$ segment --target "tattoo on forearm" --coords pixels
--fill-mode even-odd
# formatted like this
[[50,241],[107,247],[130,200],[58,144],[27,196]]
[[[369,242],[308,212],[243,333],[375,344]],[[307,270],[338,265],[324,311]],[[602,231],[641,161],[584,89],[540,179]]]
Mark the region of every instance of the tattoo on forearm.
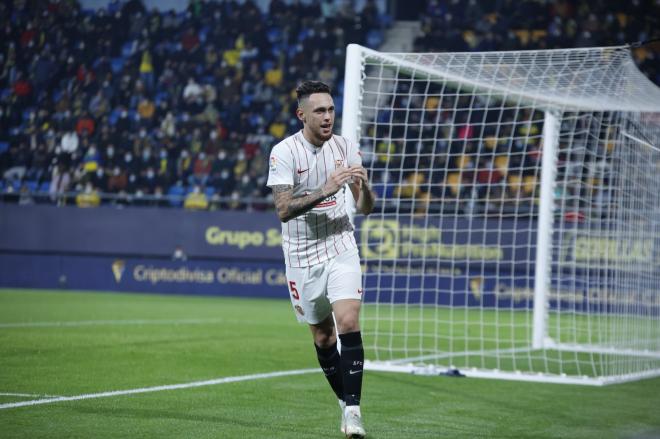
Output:
[[326,197],[321,187],[310,194],[300,197],[293,197],[293,187],[290,185],[276,185],[272,187],[275,206],[279,217],[284,223],[312,209],[315,205]]

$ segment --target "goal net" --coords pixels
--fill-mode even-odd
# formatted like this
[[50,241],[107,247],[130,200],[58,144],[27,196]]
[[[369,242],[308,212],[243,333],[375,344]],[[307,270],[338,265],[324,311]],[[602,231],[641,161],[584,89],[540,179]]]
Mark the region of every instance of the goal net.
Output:
[[660,90],[637,70],[628,47],[535,51],[474,53],[381,53],[355,45],[348,46],[341,134],[360,143],[363,159],[379,201],[372,215],[355,219],[364,271],[365,293],[362,324],[369,369],[435,374],[458,371],[469,376],[600,385],[660,375]]

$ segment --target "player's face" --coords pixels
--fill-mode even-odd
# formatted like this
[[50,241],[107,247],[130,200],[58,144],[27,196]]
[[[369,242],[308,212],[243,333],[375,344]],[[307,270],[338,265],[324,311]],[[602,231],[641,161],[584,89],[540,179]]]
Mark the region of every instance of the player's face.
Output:
[[326,93],[314,93],[307,98],[302,104],[298,114],[299,118],[303,121],[305,133],[310,137],[309,140],[320,145],[331,138],[335,115],[335,107],[332,97]]

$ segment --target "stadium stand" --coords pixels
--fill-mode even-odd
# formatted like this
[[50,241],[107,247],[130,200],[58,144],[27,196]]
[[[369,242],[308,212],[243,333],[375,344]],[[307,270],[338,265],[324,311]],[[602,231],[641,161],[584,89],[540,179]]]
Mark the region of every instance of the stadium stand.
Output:
[[[265,159],[273,143],[300,128],[290,99],[297,82],[307,78],[319,78],[334,85],[340,115],[345,45],[350,41],[378,49],[393,21],[368,0],[359,12],[348,2],[298,3],[273,0],[265,13],[251,1],[192,2],[184,13],[147,11],[139,0],[109,2],[107,9],[83,10],[76,1],[44,1],[3,3],[0,8],[3,36],[0,81],[0,189],[4,202],[74,204],[86,192],[98,193],[101,203],[182,207],[188,196],[208,199],[196,208],[269,208],[269,192],[265,186]],[[647,38],[654,31],[638,17],[653,16],[652,2],[599,2],[475,1],[465,2],[429,0],[419,19],[420,33],[413,43],[416,51],[469,51],[549,48],[620,44]],[[452,155],[451,171],[445,177],[446,189],[443,194],[424,194],[427,176],[373,175],[383,192],[404,198],[412,192],[430,197],[469,198],[468,176],[478,172],[477,196],[496,182],[501,190],[524,194],[536,183],[535,175],[508,176],[509,169],[531,159],[537,145],[520,145],[520,163],[511,163],[496,154],[500,139],[491,138],[473,147],[493,150],[493,161],[472,164],[468,155]],[[640,49],[635,52],[640,66],[653,81],[660,82],[659,58],[652,50]],[[364,146],[379,164],[396,159],[403,146],[393,143]],[[470,137],[471,120],[465,120],[458,136]],[[517,129],[541,130],[538,121],[524,127],[514,119]],[[387,187],[400,176],[406,187]]]

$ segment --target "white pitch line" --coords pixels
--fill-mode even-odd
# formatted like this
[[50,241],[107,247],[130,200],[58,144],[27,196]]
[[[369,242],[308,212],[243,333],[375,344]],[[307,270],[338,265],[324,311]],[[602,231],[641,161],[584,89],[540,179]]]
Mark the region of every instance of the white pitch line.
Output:
[[211,318],[207,319],[157,319],[111,320],[93,320],[73,321],[27,322],[0,323],[0,329],[4,328],[59,327],[101,326],[102,325],[149,325],[172,324],[199,324],[219,322],[224,322],[223,318]]
[[56,395],[36,394],[16,393],[0,392],[0,396],[7,396],[28,397],[37,397],[56,398],[61,396]]
[[167,385],[134,389],[122,390],[72,396],[41,399],[10,403],[0,404],[0,410],[61,402],[103,398],[117,396],[172,390],[185,389],[237,382],[305,374],[317,372],[317,368],[312,369],[303,369],[238,376],[221,378],[203,381],[199,381],[179,384]]

